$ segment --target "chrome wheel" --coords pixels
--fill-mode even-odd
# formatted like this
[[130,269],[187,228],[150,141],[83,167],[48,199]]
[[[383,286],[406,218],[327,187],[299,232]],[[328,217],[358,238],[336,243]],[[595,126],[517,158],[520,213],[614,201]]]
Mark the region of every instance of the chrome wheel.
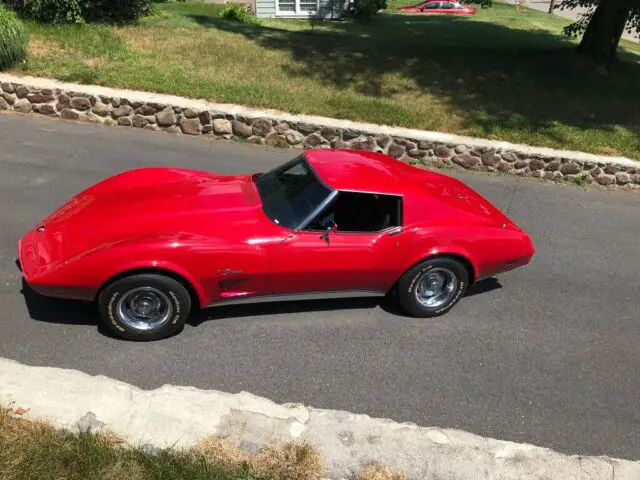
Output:
[[158,329],[169,321],[173,312],[173,306],[166,294],[156,288],[150,287],[140,287],[127,292],[118,300],[116,308],[119,319],[129,328],[141,331],[148,331]]
[[435,268],[425,273],[419,278],[415,294],[417,301],[424,306],[430,308],[438,308],[446,304],[453,298],[458,287],[458,280],[455,274],[446,268]]

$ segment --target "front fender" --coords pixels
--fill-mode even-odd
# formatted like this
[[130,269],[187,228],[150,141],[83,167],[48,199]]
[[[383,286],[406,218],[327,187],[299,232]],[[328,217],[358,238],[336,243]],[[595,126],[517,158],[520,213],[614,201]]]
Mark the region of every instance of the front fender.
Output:
[[454,244],[445,244],[443,245],[431,246],[417,251],[414,255],[410,256],[410,260],[405,271],[406,271],[423,261],[438,256],[452,256],[457,257],[468,263],[472,270],[469,284],[475,283],[478,279],[479,266],[467,249],[460,245]]

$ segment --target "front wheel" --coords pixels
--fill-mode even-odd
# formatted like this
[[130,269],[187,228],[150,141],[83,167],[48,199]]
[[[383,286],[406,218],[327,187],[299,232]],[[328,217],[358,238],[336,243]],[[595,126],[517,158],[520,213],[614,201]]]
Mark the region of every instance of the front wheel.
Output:
[[185,287],[175,279],[163,275],[153,274],[139,274],[122,278],[108,285],[101,293],[98,300],[100,315],[103,322],[115,335],[131,340],[157,340],[173,335],[183,327],[189,315],[191,308],[191,298]]
[[416,317],[435,317],[443,314],[450,310],[461,298],[466,290],[469,280],[469,275],[465,267],[457,260],[445,257],[440,257],[427,260],[413,267],[405,273],[398,283],[397,293],[400,306],[409,314]]

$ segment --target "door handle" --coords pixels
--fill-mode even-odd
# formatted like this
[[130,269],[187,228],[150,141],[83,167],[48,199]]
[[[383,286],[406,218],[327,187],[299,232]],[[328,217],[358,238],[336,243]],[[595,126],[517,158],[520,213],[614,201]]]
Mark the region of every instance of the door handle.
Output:
[[400,227],[396,229],[395,229],[388,233],[389,236],[395,236],[404,233],[404,228]]

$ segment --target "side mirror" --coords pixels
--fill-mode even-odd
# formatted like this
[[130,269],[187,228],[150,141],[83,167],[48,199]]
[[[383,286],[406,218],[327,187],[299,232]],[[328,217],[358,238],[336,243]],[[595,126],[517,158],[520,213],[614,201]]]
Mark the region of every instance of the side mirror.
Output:
[[337,231],[337,226],[336,224],[332,222],[331,224],[320,237],[320,239],[324,239],[329,245],[329,240],[330,234],[335,234]]

